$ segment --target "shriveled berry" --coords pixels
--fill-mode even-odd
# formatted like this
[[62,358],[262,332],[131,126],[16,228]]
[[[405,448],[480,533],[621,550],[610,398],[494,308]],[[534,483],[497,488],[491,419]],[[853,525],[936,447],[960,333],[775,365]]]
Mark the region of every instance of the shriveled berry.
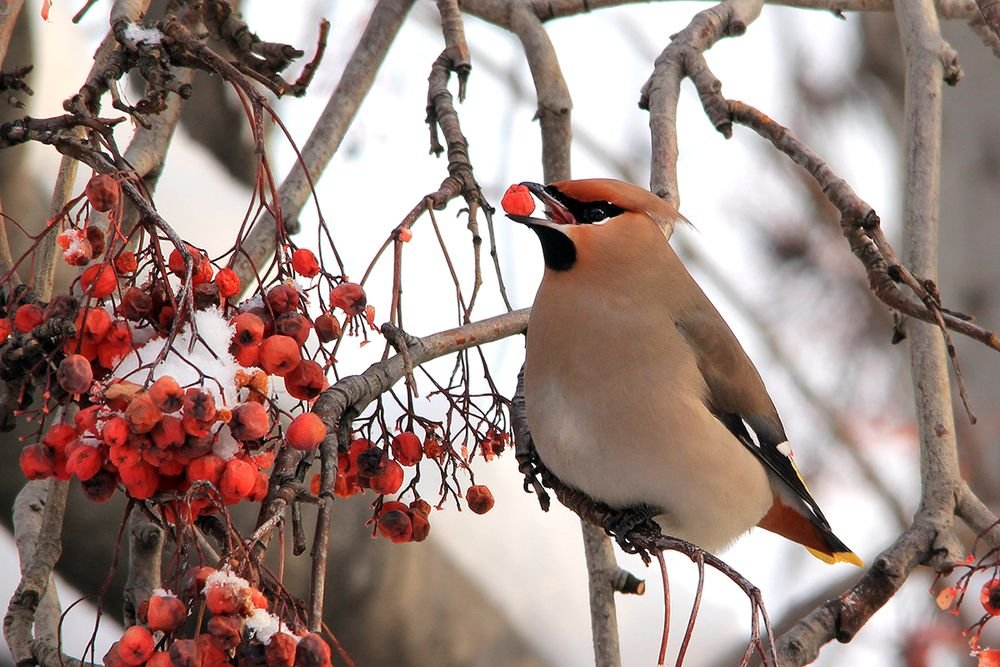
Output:
[[275,318],[275,333],[291,337],[297,342],[300,347],[304,345],[308,338],[310,332],[313,327],[312,323],[303,315],[295,310],[290,312],[284,313]]
[[422,458],[423,454],[421,440],[413,433],[408,431],[399,434],[392,439],[391,444],[391,448],[394,459],[403,466],[412,466],[417,464]]
[[239,276],[232,269],[226,268],[222,268],[216,275],[214,281],[218,289],[218,293],[221,298],[227,299],[240,293],[241,287]]
[[215,419],[217,412],[214,396],[209,392],[205,390],[197,388],[190,388],[185,391],[184,401],[182,409],[185,417],[204,422],[210,422]]
[[310,633],[302,637],[297,646],[296,650],[295,667],[330,667],[331,663],[331,655],[330,648],[320,635],[314,633]]
[[363,288],[359,284],[348,282],[343,282],[335,287],[331,292],[331,306],[340,308],[348,315],[352,317],[363,312],[367,304],[367,299]]
[[431,508],[430,504],[426,501],[422,499],[416,499],[409,504],[410,510],[414,513],[422,515],[426,517],[430,515]]
[[296,289],[288,285],[282,284],[274,287],[269,290],[265,296],[268,306],[275,316],[280,314],[298,309],[301,302],[300,295]]
[[85,195],[92,208],[99,212],[107,212],[116,207],[120,198],[120,185],[110,174],[94,174],[88,182],[85,188]]
[[189,597],[200,596],[203,592],[207,578],[211,575],[216,572],[216,569],[208,566],[193,566],[185,572],[182,582],[182,589],[185,595]]
[[70,394],[83,394],[87,392],[93,382],[93,371],[90,361],[78,354],[73,354],[68,356],[61,361],[57,370],[57,380],[62,388]]
[[238,590],[233,586],[229,584],[221,584],[206,587],[205,592],[205,597],[206,605],[213,614],[220,615],[228,615],[236,613],[241,607],[242,598]]
[[202,667],[203,663],[198,654],[198,648],[195,640],[191,639],[180,639],[173,642],[168,651],[173,667]]
[[88,499],[97,502],[104,502],[111,498],[117,488],[117,477],[111,471],[102,468],[92,477],[81,484],[83,490]]
[[310,360],[302,360],[294,370],[284,376],[285,387],[289,394],[295,398],[302,400],[311,400],[317,397],[328,385],[326,375],[322,367],[317,362]]
[[212,282],[201,282],[193,287],[193,294],[194,306],[196,310],[202,310],[221,305],[221,300],[220,294],[216,284]]
[[308,412],[299,415],[292,420],[286,432],[286,440],[290,446],[297,450],[308,451],[318,449],[327,434],[327,427],[316,414]]
[[340,337],[342,330],[338,320],[329,314],[323,314],[316,318],[314,325],[317,336],[321,342],[325,343],[333,341]]
[[154,443],[159,449],[164,450],[180,447],[185,443],[187,436],[181,417],[173,415],[164,415],[160,421],[153,429],[150,433],[150,435]]
[[138,321],[150,315],[153,309],[153,301],[151,296],[144,291],[136,287],[130,287],[123,293],[119,308],[119,312],[122,316],[131,321]]
[[428,518],[426,514],[422,514],[412,510],[409,514],[412,526],[412,532],[411,541],[416,542],[421,542],[425,540],[429,534],[430,526]]
[[413,527],[410,517],[405,511],[399,510],[391,510],[381,514],[377,521],[377,526],[380,534],[395,543],[403,543],[411,541]]
[[104,233],[99,227],[93,226],[88,226],[85,231],[87,241],[91,244],[91,257],[95,259],[103,254],[106,246]]
[[241,641],[241,634],[244,622],[241,618],[233,616],[216,616],[209,620],[207,627],[208,632],[215,640],[218,645],[225,650],[230,650],[236,647]]
[[486,514],[494,505],[494,498],[489,488],[484,485],[474,485],[469,487],[466,493],[466,499],[470,510],[477,514]]
[[[174,248],[170,253],[168,257],[168,269],[178,277],[183,277],[185,274],[185,265],[184,258],[181,252],[178,248]],[[189,244],[185,244],[188,253],[192,259],[192,272],[196,272],[203,256],[201,252]]]
[[301,248],[294,251],[292,255],[292,267],[295,272],[307,278],[312,278],[319,274],[320,270],[320,266],[315,254],[310,250]]
[[382,473],[386,466],[389,460],[382,448],[370,447],[359,453],[357,457],[357,472],[360,477],[369,478],[375,477]]
[[281,632],[274,633],[265,647],[265,661],[267,667],[292,667],[295,663],[295,655],[298,642],[294,636]]

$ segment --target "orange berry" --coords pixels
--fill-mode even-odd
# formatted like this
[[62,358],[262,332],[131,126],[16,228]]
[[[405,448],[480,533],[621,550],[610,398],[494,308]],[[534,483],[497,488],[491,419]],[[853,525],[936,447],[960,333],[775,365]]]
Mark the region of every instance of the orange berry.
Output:
[[158,491],[159,476],[155,468],[144,461],[139,461],[131,466],[119,467],[119,475],[129,495],[133,498],[139,500],[145,500],[150,498]]
[[267,474],[261,470],[255,470],[254,485],[250,492],[246,495],[246,499],[252,502],[261,502],[266,498],[269,488],[269,478]]
[[257,440],[264,437],[270,429],[270,420],[266,409],[262,404],[255,402],[246,402],[235,406],[232,410],[232,415],[229,426],[234,438],[243,441]]
[[147,614],[147,625],[151,631],[156,632],[172,633],[183,625],[188,613],[186,605],[176,596],[155,595],[149,598]]
[[84,310],[77,316],[75,324],[78,332],[82,337],[85,342],[96,343],[102,342],[110,330],[112,325],[112,320],[110,314],[102,308],[97,307]]
[[226,463],[217,454],[208,454],[191,460],[187,467],[186,475],[189,481],[193,482],[200,481],[207,481],[218,489],[223,472],[226,467]]
[[258,609],[268,609],[268,602],[264,594],[256,588],[251,588],[250,595],[252,606]]
[[14,327],[19,331],[23,333],[28,333],[44,321],[44,313],[40,306],[33,304],[24,304],[17,308],[14,317]]
[[331,292],[331,305],[342,309],[347,315],[352,317],[361,313],[364,311],[367,303],[366,295],[363,288],[359,284],[348,282],[343,282],[335,287]]
[[234,345],[243,346],[260,343],[263,339],[265,332],[265,323],[260,317],[253,313],[246,312],[236,314],[232,319],[231,322],[235,330],[233,341]]
[[118,286],[117,274],[110,264],[96,264],[84,270],[80,279],[82,289],[85,295],[100,299],[108,296],[113,293]]
[[260,343],[254,343],[249,345],[233,345],[230,350],[234,357],[241,366],[248,368],[259,366],[260,360]]
[[534,200],[530,192],[526,186],[519,184],[513,184],[507,190],[503,196],[501,201],[501,205],[504,211],[512,215],[526,216],[531,215],[535,208]]
[[292,267],[295,272],[307,278],[312,278],[320,273],[320,266],[314,253],[310,250],[302,248],[294,251],[292,255]]
[[284,376],[294,371],[301,361],[300,350],[297,342],[291,337],[280,335],[272,335],[264,340],[261,344],[259,361],[262,368],[269,374],[273,375]]
[[164,413],[172,413],[181,409],[183,405],[185,396],[185,392],[172,376],[167,375],[159,378],[150,386],[147,393],[155,405]]
[[148,393],[144,393],[137,396],[131,401],[125,411],[124,416],[130,427],[133,432],[141,434],[150,432],[163,417],[163,413],[154,403]]
[[400,241],[404,243],[409,242],[412,238],[412,232],[410,228],[406,227],[401,227],[403,228],[399,228],[397,235]]
[[327,434],[327,429],[320,417],[313,413],[308,412],[299,415],[292,420],[286,432],[286,440],[292,448],[303,451],[317,450]]
[[403,466],[412,466],[417,464],[421,459],[423,454],[422,449],[422,444],[418,437],[413,433],[407,431],[395,436],[391,442],[391,449],[393,454],[393,458]]
[[93,382],[93,370],[90,362],[80,354],[72,354],[63,359],[58,366],[56,377],[60,385],[68,394],[83,394],[87,392]]
[[26,478],[30,480],[46,479],[54,474],[55,466],[55,454],[52,449],[40,443],[25,446],[21,451],[19,458],[19,463],[22,471]]
[[466,499],[470,510],[477,514],[485,514],[494,506],[495,502],[492,493],[488,487],[484,485],[474,485],[469,487],[466,493]]
[[135,667],[144,663],[153,655],[154,639],[149,630],[141,626],[133,625],[126,630],[118,644],[118,653],[124,664]]
[[106,174],[94,174],[85,187],[85,194],[88,201],[93,209],[99,212],[107,212],[116,207],[120,198],[120,186],[113,176]]
[[285,388],[292,397],[302,400],[311,400],[317,397],[328,385],[326,375],[322,367],[317,362],[310,360],[302,360],[298,366],[284,377]]
[[241,285],[239,277],[233,269],[223,268],[215,275],[215,283],[218,289],[219,296],[225,299],[238,295],[241,289]]
[[241,597],[238,592],[232,585],[226,584],[207,586],[204,594],[207,608],[214,614],[219,615],[228,615],[236,613],[241,608]]

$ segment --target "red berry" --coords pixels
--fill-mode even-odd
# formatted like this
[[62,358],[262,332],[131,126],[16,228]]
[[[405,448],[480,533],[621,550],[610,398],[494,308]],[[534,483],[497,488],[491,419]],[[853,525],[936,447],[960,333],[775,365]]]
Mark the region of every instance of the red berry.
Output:
[[143,290],[136,287],[130,287],[123,293],[119,307],[119,312],[122,316],[131,321],[138,321],[152,313],[153,307],[153,301],[151,296]]
[[223,473],[226,467],[226,463],[217,454],[208,454],[191,460],[187,467],[186,475],[191,482],[202,481],[206,481],[218,488]]
[[57,452],[61,452],[65,450],[67,444],[77,439],[77,430],[73,426],[63,423],[57,423],[52,425],[46,433],[43,439],[43,443],[47,445]]
[[266,498],[269,488],[269,477],[263,470],[255,470],[254,485],[250,492],[246,496],[247,500],[254,502],[261,502]]
[[439,438],[433,432],[427,432],[423,444],[424,453],[428,458],[433,460],[442,461],[445,453],[445,450]]
[[208,608],[213,614],[220,615],[228,615],[236,613],[241,608],[241,596],[234,586],[228,583],[207,586],[205,590],[205,601]]
[[58,366],[56,377],[61,387],[70,394],[83,394],[87,392],[93,382],[93,370],[90,362],[80,354],[72,354],[63,359]]
[[265,372],[272,375],[284,376],[294,371],[301,361],[300,349],[295,339],[281,335],[274,335],[267,338],[261,343],[259,361]]
[[395,461],[386,459],[385,468],[377,475],[369,478],[369,488],[378,493],[386,495],[396,493],[402,485],[404,475],[402,467]]
[[403,432],[393,438],[391,445],[391,449],[395,460],[404,466],[412,466],[417,464],[421,459],[423,454],[422,449],[422,444],[419,438],[413,432]]
[[185,595],[189,597],[194,597],[199,596],[203,593],[207,578],[212,574],[216,572],[214,568],[206,566],[195,566],[188,569],[185,573],[182,582],[182,589]]
[[119,475],[129,495],[136,500],[145,500],[150,498],[158,491],[159,476],[155,468],[147,463],[140,460],[132,466],[119,466]]
[[14,320],[14,327],[19,331],[23,333],[28,333],[44,321],[44,315],[41,307],[34,304],[23,304],[15,311]]
[[225,299],[235,296],[240,293],[241,287],[239,276],[231,269],[227,268],[223,268],[215,275],[215,283],[218,288],[219,296]]
[[470,510],[477,514],[486,514],[494,505],[494,499],[492,493],[488,487],[484,485],[474,485],[469,487],[466,493],[466,499]]
[[164,415],[162,419],[156,425],[150,433],[153,442],[159,449],[163,450],[181,447],[185,443],[187,435],[180,417],[173,415]]
[[295,250],[292,255],[292,267],[295,272],[307,278],[312,278],[320,273],[320,266],[314,253],[310,250],[304,248]]
[[105,444],[111,447],[123,445],[127,442],[129,434],[128,424],[125,419],[119,416],[115,416],[105,422],[101,430],[101,437]]
[[266,667],[292,667],[295,662],[295,655],[298,642],[293,636],[283,632],[279,632],[272,635],[269,641],[265,647],[265,661]]
[[363,312],[367,304],[366,294],[361,286],[355,283],[347,282],[343,282],[335,287],[331,292],[331,305],[342,309],[347,315],[352,317]]
[[46,479],[54,474],[55,464],[55,454],[52,449],[40,443],[36,443],[23,448],[20,454],[19,461],[22,471],[26,478],[30,480]]
[[159,651],[153,653],[153,654],[146,663],[146,667],[175,667],[168,651]]
[[308,412],[299,415],[292,420],[286,432],[286,440],[290,446],[297,450],[308,451],[318,449],[327,434],[327,428],[321,419],[314,413]]
[[233,339],[233,344],[240,346],[245,346],[259,343],[263,340],[265,332],[265,324],[263,320],[254,313],[246,312],[235,315],[231,321],[235,331]]
[[303,315],[296,311],[292,311],[279,315],[275,320],[275,333],[294,338],[300,347],[304,345],[313,326],[311,322]]
[[240,404],[232,409],[232,415],[229,426],[234,438],[243,441],[257,440],[264,437],[270,429],[270,421],[266,408],[261,404],[253,401]]
[[99,212],[107,212],[116,207],[120,197],[120,186],[116,180],[109,174],[95,174],[88,182],[85,190],[85,194],[92,208]]
[[[174,248],[168,256],[168,269],[178,277],[183,277],[185,274],[185,269],[184,258],[181,252],[178,248]],[[203,256],[199,250],[188,244],[185,244],[187,252],[192,256],[192,273],[197,272]]]
[[187,607],[178,597],[170,595],[155,595],[149,598],[147,617],[147,624],[150,630],[156,632],[172,633],[183,625],[188,613]]
[[244,622],[241,618],[233,616],[216,616],[209,620],[207,627],[208,632],[213,638],[216,644],[224,650],[228,651],[236,647],[240,642]]
[[95,259],[104,253],[106,245],[105,236],[104,232],[98,227],[94,226],[88,226],[85,231],[86,238],[91,247],[91,258]]
[[256,481],[256,469],[250,464],[240,459],[234,458],[227,462],[221,478],[219,488],[224,500],[227,504],[233,504],[244,498],[253,491]]
[[[190,388],[186,390],[182,409],[184,417],[203,422],[211,422],[215,420],[217,413],[214,396],[206,390],[195,388]],[[195,435],[189,431],[190,435]]]
[[501,202],[502,209],[509,214],[525,216],[529,215],[534,211],[535,205],[534,200],[530,192],[526,186],[519,184],[513,184],[507,190],[503,196]]
[[78,229],[68,229],[57,236],[57,243],[63,250],[63,254],[65,262],[72,266],[86,266],[90,261],[94,255],[93,248],[85,233]]
[[154,638],[148,629],[134,624],[126,630],[118,644],[118,653],[125,665],[136,666],[143,664],[152,656],[154,647]]
[[69,473],[78,477],[82,482],[91,479],[102,468],[103,462],[103,458],[100,452],[96,447],[86,445],[82,445],[75,448],[67,458],[66,468]]
[[7,319],[0,319],[0,344],[6,341],[13,329],[11,322]]
[[102,308],[98,307],[96,308],[90,308],[78,315],[76,319],[76,326],[79,334],[81,334],[85,342],[96,343],[102,342],[110,330],[112,325],[112,320],[110,314]]
[[110,264],[96,264],[85,269],[81,275],[80,281],[84,294],[99,299],[101,299],[113,293],[118,286],[117,276],[114,270]]
[[411,541],[416,542],[421,542],[425,540],[429,534],[430,526],[427,515],[412,510],[409,514],[412,526],[412,534]]

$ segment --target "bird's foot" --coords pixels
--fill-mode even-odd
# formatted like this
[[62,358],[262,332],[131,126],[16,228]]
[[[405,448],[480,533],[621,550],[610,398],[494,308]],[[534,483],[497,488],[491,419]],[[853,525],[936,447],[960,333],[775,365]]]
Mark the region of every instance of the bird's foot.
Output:
[[523,485],[524,491],[529,493],[533,492],[537,497],[542,510],[548,512],[550,505],[550,498],[544,487],[551,485],[546,483],[551,476],[551,474],[541,461],[533,447],[525,451],[517,451],[516,456],[519,471],[524,475]]
[[635,543],[630,539],[635,529],[642,528],[647,530],[652,529],[658,532],[659,528],[652,519],[659,511],[647,505],[643,504],[618,510],[614,510],[603,526],[605,530],[609,535],[613,536],[624,552],[632,554],[638,554],[648,563],[649,555],[647,548]]

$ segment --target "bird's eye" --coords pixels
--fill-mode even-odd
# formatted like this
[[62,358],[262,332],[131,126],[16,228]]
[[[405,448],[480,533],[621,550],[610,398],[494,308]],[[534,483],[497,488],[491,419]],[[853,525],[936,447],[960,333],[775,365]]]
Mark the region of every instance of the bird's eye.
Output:
[[609,202],[594,202],[585,205],[581,213],[580,222],[586,224],[595,224],[603,222],[610,218],[616,216],[625,211],[619,207]]

